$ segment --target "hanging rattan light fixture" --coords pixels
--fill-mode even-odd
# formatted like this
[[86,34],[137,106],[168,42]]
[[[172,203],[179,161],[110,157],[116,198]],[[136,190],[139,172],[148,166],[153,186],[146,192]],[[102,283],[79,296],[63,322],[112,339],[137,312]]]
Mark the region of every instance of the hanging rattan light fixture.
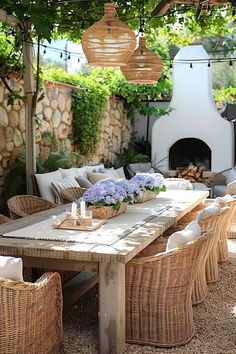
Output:
[[146,48],[146,40],[145,36],[141,36],[139,40],[139,46],[134,52],[129,59],[126,66],[122,67],[121,70],[124,75],[128,81],[133,83],[148,84],[156,83],[160,77],[163,70],[163,64],[161,58]]
[[115,4],[109,3],[104,4],[104,17],[86,30],[82,37],[82,47],[89,64],[93,66],[111,67],[118,66],[124,66],[136,47],[136,40],[135,33],[129,29],[130,28],[116,17],[116,8]]

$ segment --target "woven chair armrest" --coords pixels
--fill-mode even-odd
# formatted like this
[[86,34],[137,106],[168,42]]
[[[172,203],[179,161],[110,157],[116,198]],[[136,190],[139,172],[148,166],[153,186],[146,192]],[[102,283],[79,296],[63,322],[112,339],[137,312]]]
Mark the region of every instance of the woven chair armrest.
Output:
[[55,282],[59,284],[59,287],[61,282],[59,274],[55,272],[53,273],[49,272],[51,273],[46,273],[44,274],[34,283],[23,281],[16,281],[0,277],[0,287],[3,288],[11,289],[13,291],[35,291],[44,287],[47,286],[48,282]]
[[236,193],[236,180],[233,181],[229,183],[228,184],[226,188],[226,194],[228,194],[235,195]]
[[[156,262],[163,259],[163,258],[170,257],[174,256],[175,254],[180,252],[184,249],[190,247],[188,246],[198,241],[199,238],[185,245],[180,246],[180,248],[176,248],[170,251],[158,253],[154,255],[143,257],[136,257],[129,262],[131,264],[137,264],[142,265],[154,262]],[[212,231],[211,230],[207,230],[207,232],[202,232],[201,238],[208,238],[212,235]]]

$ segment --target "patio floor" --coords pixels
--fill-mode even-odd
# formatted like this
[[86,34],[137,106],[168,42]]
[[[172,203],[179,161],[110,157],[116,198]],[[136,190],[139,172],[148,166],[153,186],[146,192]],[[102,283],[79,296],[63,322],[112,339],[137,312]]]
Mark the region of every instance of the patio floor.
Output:
[[[236,293],[235,289],[236,271],[236,240],[228,240],[230,255],[228,262],[219,265],[220,275],[220,281],[209,285],[209,292],[203,303],[194,307],[194,320],[196,327],[196,333],[193,339],[187,345],[177,348],[165,349],[150,347],[151,346],[126,345],[126,354],[144,354],[157,353],[170,354],[174,353],[187,354],[218,354],[236,354]],[[74,306],[66,310],[64,314],[64,354],[75,354],[79,353],[88,354],[98,354],[97,343],[97,328],[98,294],[97,289],[95,286]]]

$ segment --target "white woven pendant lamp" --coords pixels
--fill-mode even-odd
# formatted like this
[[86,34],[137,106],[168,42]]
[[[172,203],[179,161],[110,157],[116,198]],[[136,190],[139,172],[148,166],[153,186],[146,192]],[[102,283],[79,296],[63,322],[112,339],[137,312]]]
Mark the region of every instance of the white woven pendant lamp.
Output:
[[124,75],[128,81],[133,83],[148,84],[156,83],[160,77],[162,73],[163,69],[163,64],[161,58],[148,49],[146,47],[146,40],[145,36],[141,36],[139,40],[139,46],[134,52],[129,59],[126,66],[122,67],[121,70]]
[[135,33],[129,29],[130,28],[116,17],[116,8],[115,4],[109,3],[104,4],[104,17],[86,30],[82,37],[82,47],[89,64],[93,66],[109,67],[120,66],[124,66],[136,47],[136,40]]

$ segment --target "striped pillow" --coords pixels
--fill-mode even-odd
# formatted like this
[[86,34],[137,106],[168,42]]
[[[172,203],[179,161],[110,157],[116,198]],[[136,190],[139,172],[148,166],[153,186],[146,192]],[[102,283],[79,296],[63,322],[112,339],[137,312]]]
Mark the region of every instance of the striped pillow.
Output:
[[55,200],[58,205],[63,204],[63,202],[61,196],[61,190],[65,188],[74,187],[80,187],[79,183],[75,180],[76,179],[71,177],[67,177],[57,182],[53,182],[51,183],[52,187],[52,190],[55,196]]

